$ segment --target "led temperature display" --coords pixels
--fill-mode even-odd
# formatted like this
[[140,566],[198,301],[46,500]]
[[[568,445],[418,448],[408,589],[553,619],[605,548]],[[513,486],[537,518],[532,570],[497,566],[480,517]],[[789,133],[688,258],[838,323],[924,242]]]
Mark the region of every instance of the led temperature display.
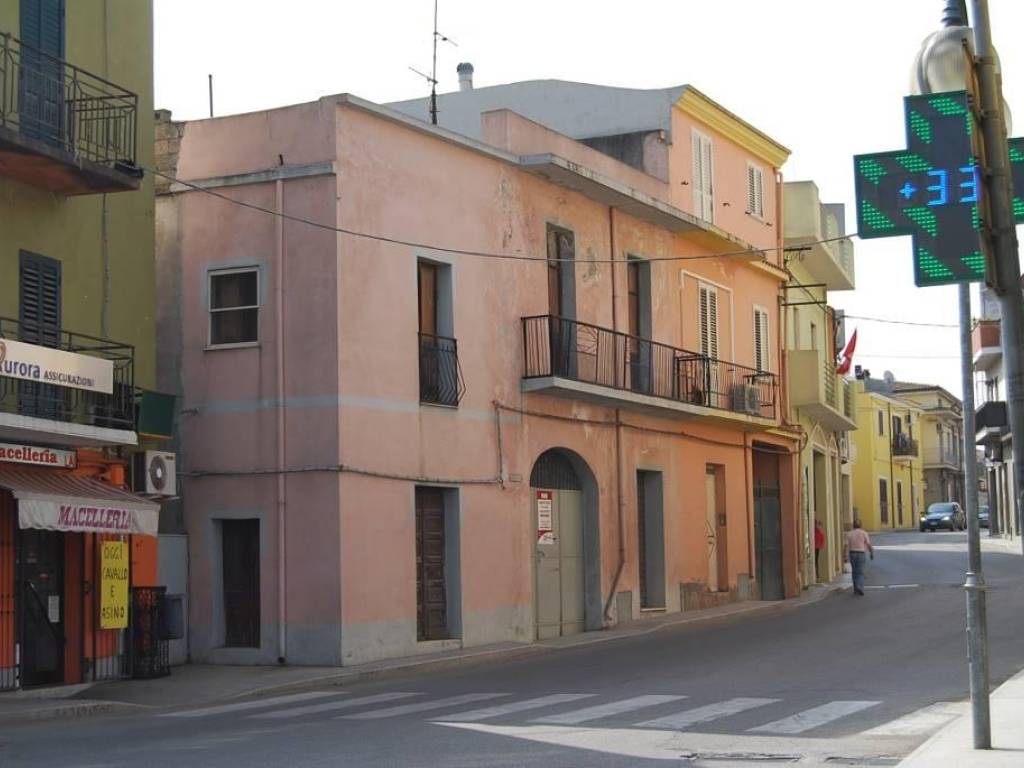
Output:
[[[905,99],[907,149],[859,156],[854,158],[859,235],[863,238],[912,235],[916,284],[920,286],[985,280],[985,262],[980,241],[982,184],[981,173],[972,148],[974,125],[965,91],[909,97]],[[1024,190],[1024,139],[1013,139],[1010,154],[1015,189]],[[1024,220],[1024,201],[1014,197],[1014,209],[1018,221]]]

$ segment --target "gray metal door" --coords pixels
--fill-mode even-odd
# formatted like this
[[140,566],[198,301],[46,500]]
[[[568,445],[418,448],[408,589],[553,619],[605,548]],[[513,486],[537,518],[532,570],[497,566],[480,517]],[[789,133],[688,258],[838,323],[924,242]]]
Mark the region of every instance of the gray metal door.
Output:
[[758,581],[761,587],[761,600],[780,600],[784,598],[783,572],[782,560],[781,509],[779,489],[759,482],[755,486],[754,500],[755,508],[755,532]]
[[584,629],[584,566],[582,524],[582,492],[576,491],[533,489],[534,519],[546,517],[546,510],[541,510],[541,505],[550,504],[550,531],[539,530],[535,546],[536,622],[538,639],[581,633]]

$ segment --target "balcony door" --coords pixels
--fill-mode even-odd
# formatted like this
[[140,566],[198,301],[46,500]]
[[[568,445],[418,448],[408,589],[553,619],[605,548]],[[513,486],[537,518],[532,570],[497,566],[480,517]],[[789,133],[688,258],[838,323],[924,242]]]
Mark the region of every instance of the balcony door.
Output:
[[628,329],[629,338],[627,346],[629,380],[629,388],[636,392],[651,394],[653,360],[651,338],[650,264],[637,259],[630,259],[627,264]]
[[[584,374],[593,371],[592,375],[596,375],[597,360],[596,355],[597,344],[596,331],[588,326],[580,327],[574,321],[576,316],[574,259],[575,255],[574,235],[570,231],[550,226],[547,230],[547,283],[550,347],[552,374],[575,379],[580,365],[584,365]],[[577,358],[577,354],[588,356],[582,360]]]
[[65,132],[63,71],[61,62],[65,54],[65,0],[20,0],[19,12],[22,47],[19,75],[19,118],[21,134],[55,145],[62,145]]

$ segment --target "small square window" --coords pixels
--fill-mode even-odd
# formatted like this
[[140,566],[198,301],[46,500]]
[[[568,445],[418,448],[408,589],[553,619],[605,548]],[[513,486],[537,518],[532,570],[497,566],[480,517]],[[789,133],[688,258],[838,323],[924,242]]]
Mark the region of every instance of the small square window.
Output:
[[209,342],[210,346],[257,343],[259,335],[259,294],[258,269],[227,270],[210,273],[210,319]]

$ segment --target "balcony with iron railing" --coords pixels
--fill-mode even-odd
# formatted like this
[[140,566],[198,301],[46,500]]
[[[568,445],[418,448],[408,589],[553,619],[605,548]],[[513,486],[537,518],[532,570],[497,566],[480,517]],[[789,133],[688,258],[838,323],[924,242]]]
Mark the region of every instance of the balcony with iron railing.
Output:
[[844,237],[844,222],[840,221],[836,212],[840,207],[821,204],[817,187],[811,180],[784,183],[784,205],[785,215],[784,232],[787,248],[801,248],[798,258],[811,275],[829,290],[852,290],[855,286],[855,277],[852,240]]
[[852,396],[848,383],[836,373],[834,361],[830,355],[818,349],[792,350],[787,353],[788,366],[789,398],[791,406],[822,425],[826,429],[838,432],[856,430],[856,419],[852,414]]
[[961,452],[955,448],[933,445],[924,451],[923,462],[925,468],[937,468],[962,469]]
[[0,32],[0,175],[65,196],[139,189],[142,172],[136,165],[138,96],[111,82],[26,45],[11,35]]
[[904,459],[911,460],[919,457],[919,444],[917,440],[911,437],[906,433],[899,432],[894,435],[891,443],[892,457],[895,459]]
[[539,392],[676,417],[704,417],[748,425],[752,429],[759,429],[776,421],[779,384],[774,374],[601,327],[557,316],[542,315],[522,318],[525,363],[522,391]]
[[[110,446],[136,443],[136,392],[134,384],[134,346],[83,334],[0,317],[0,342],[11,341],[109,361],[112,371],[112,391],[106,392],[16,378],[12,369],[9,374],[0,366],[0,440],[35,441],[51,441],[71,445]],[[8,345],[1,345],[0,361],[4,359]]]
[[465,391],[465,387],[458,356],[457,339],[421,333],[418,336],[419,344],[419,382],[420,402],[429,404],[456,407],[460,401]]

